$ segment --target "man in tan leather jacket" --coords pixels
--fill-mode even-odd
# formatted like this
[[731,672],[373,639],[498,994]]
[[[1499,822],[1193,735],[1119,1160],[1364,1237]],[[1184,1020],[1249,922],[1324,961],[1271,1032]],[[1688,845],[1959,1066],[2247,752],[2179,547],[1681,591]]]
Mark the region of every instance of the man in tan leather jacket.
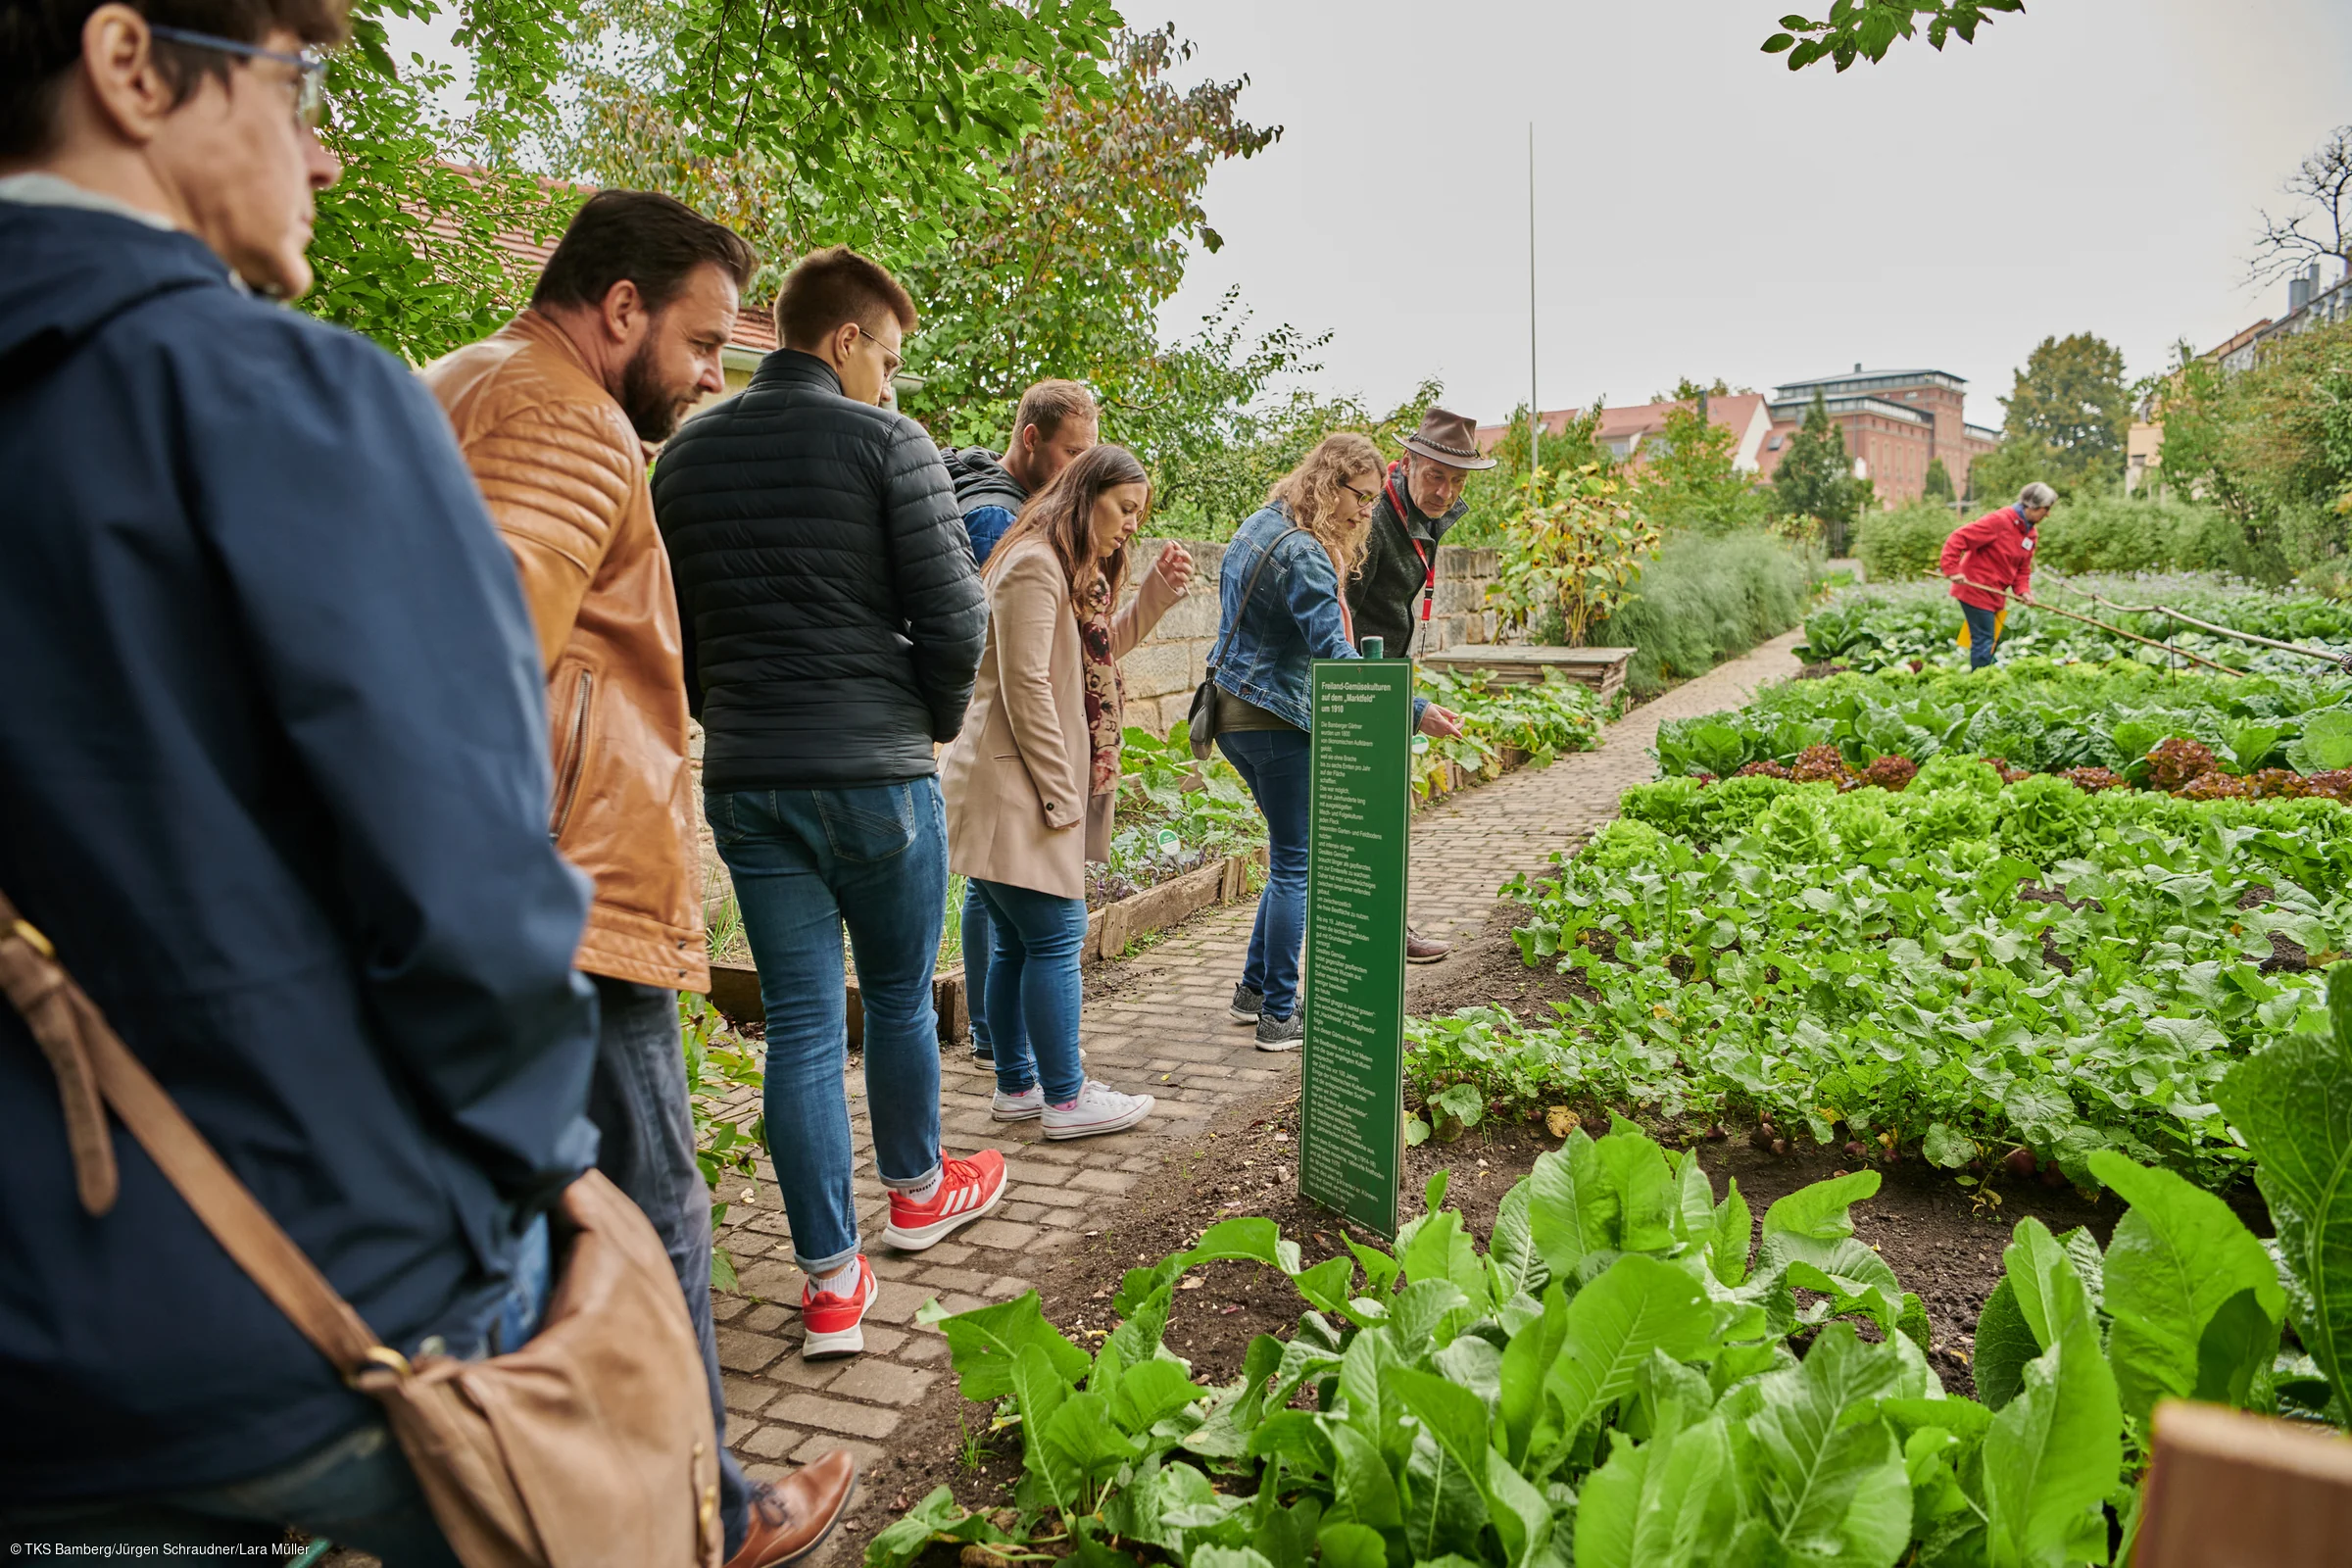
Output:
[[[711,1315],[710,1197],[696,1161],[675,994],[709,989],[680,630],[671,574],[648,492],[646,444],[665,440],[688,408],[724,385],[719,360],[757,259],[741,237],[664,195],[607,190],[585,203],[542,272],[529,307],[492,337],[447,356],[421,372],[444,408],[519,573],[548,675],[555,780],[549,831],[563,857],[594,878],[595,902],[575,960],[598,988],[601,1038],[588,1109],[603,1139],[598,1163],[648,1214],[666,1244],[703,1347],[716,1423],[726,1425]],[[855,1461],[838,1450],[778,1484],[750,1488],[732,1458],[722,1455],[721,1508],[731,1568],[769,1568],[811,1550],[849,1500]]]

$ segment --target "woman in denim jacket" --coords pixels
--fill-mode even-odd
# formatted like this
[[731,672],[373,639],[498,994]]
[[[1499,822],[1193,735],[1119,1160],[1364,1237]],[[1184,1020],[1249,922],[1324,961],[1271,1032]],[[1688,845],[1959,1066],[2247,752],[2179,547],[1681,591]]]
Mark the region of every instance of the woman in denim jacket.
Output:
[[[1254,1025],[1260,1051],[1296,1050],[1301,1035],[1298,1006],[1307,861],[1309,779],[1309,684],[1312,660],[1360,658],[1341,584],[1363,564],[1369,521],[1385,468],[1378,448],[1360,433],[1329,435],[1270,492],[1267,505],[1240,525],[1220,568],[1221,630],[1210,657],[1216,744],[1243,777],[1268,823],[1270,872],[1259,902],[1244,976],[1236,989],[1229,1014],[1238,1023]],[[1414,699],[1415,719],[1425,730],[1434,721],[1426,699]]]

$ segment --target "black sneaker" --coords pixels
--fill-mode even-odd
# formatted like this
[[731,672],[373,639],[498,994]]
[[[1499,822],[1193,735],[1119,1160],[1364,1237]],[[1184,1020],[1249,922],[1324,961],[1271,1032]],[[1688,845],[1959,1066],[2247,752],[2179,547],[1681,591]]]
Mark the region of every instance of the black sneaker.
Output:
[[1261,1012],[1256,1021],[1255,1034],[1256,1049],[1266,1052],[1285,1052],[1298,1050],[1302,1037],[1302,1013],[1296,1011],[1288,1017],[1277,1018]]
[[1263,1010],[1263,995],[1244,984],[1237,984],[1229,1010],[1229,1017],[1235,1024],[1253,1025],[1259,1021]]
[[988,1043],[974,1039],[970,1049],[971,1059],[976,1063],[994,1065],[993,1047]]

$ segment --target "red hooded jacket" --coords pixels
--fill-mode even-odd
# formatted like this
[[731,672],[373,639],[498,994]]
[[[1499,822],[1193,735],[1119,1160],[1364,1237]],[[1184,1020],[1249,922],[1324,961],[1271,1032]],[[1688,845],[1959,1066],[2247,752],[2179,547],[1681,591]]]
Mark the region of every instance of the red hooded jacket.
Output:
[[1943,545],[1938,569],[1942,575],[1964,577],[1970,583],[1985,585],[1983,590],[1954,583],[1950,595],[1964,604],[1997,612],[2004,603],[2001,593],[1984,590],[2007,589],[2021,597],[2029,594],[2035,533],[2016,506],[2003,507],[1954,530]]

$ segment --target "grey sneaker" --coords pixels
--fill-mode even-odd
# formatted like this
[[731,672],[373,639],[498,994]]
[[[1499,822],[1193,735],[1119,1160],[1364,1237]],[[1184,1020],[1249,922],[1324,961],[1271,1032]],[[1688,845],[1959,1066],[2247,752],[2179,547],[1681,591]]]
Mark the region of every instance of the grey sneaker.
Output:
[[1302,1012],[1295,1011],[1290,1017],[1278,1018],[1262,1013],[1255,1022],[1255,1049],[1266,1052],[1286,1052],[1299,1049],[1302,1037]]
[[1151,1096],[1130,1096],[1113,1090],[1099,1081],[1087,1080],[1077,1098],[1067,1107],[1042,1104],[1044,1135],[1049,1140],[1074,1139],[1118,1132],[1132,1127],[1149,1115],[1156,1103]]
[[1259,1021],[1263,1010],[1263,997],[1261,993],[1237,982],[1229,1011],[1230,1020],[1241,1025],[1254,1025]]
[[1045,1107],[1042,1086],[1034,1083],[1030,1088],[1018,1095],[1008,1095],[1001,1090],[995,1092],[992,1102],[992,1115],[998,1122],[1008,1122],[1032,1119],[1041,1115]]

